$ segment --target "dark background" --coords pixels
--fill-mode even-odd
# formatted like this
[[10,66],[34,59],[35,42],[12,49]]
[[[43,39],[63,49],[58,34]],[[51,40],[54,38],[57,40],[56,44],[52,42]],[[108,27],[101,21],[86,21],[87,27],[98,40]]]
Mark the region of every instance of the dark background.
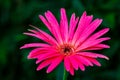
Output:
[[30,24],[37,26],[43,30],[47,31],[43,23],[39,20],[38,15],[41,14],[43,15],[45,11],[49,10],[52,11],[59,21],[59,15],[60,17],[59,11],[61,7],[64,7],[67,11],[68,18],[70,18],[70,15],[74,12],[75,12],[77,16],[81,16],[84,10],[85,12],[86,10],[89,15],[93,14],[95,19],[96,18],[102,18],[103,22],[99,28],[108,27],[110,28],[110,31],[106,35],[111,37],[111,40],[106,43],[112,47],[109,49],[105,49],[99,52],[103,53],[109,57],[111,59],[108,61],[103,59],[99,59],[102,65],[102,67],[95,67],[97,66],[91,67],[87,67],[85,71],[83,72],[79,70],[75,72],[75,76],[70,76],[68,73],[68,80],[120,80],[120,37],[119,33],[120,29],[120,0],[0,0],[0,80],[62,80],[63,68],[62,64],[55,69],[54,71],[49,74],[46,73],[46,69],[42,69],[41,71],[36,71],[37,64],[36,66],[35,61],[36,60],[29,60],[28,61],[27,56],[31,49],[20,50],[19,47],[28,42],[34,42],[38,41],[41,42],[38,39],[26,36],[22,34],[24,32],[31,27],[27,26]]

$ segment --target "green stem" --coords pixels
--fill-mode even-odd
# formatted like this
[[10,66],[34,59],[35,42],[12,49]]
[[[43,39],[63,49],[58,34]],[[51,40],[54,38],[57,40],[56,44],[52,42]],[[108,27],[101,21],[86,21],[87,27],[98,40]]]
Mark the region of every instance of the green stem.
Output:
[[63,80],[67,80],[67,72],[64,67],[63,79]]

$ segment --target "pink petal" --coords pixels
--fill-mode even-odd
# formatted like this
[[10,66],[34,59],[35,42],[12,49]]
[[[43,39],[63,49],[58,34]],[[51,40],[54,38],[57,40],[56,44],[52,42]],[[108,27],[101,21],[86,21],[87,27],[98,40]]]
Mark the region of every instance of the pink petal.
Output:
[[81,63],[87,66],[90,66],[88,65],[93,66],[93,64],[86,58],[82,56],[78,55],[76,55],[76,59],[81,62],[83,62]]
[[[76,42],[77,44],[76,44],[76,47],[79,44],[80,40],[79,39],[80,39],[82,34],[83,34],[83,31],[88,28],[88,26],[92,20],[93,16],[86,16],[83,18],[83,21],[80,20],[79,24],[78,24],[78,27],[74,36],[74,38],[73,38],[73,43],[75,43]],[[77,41],[77,42],[76,41]]]
[[[54,26],[51,26],[52,23],[48,23],[50,22],[48,21],[41,15],[39,15],[39,17],[42,21],[47,27],[57,40],[58,40],[57,36],[58,36],[56,32],[55,31]],[[45,13],[45,14],[47,18],[47,13]],[[48,12],[51,14],[53,13]],[[53,16],[53,15],[52,14],[52,16]],[[53,24],[54,24],[54,23],[53,22]],[[58,26],[58,23],[57,24]]]
[[64,55],[62,55],[60,56],[55,59],[54,58],[54,62],[53,60],[52,62],[48,68],[47,71],[47,73],[49,73],[58,66],[63,59],[64,57]]
[[[50,21],[51,23],[51,20],[53,24],[54,22],[54,26],[55,24],[58,28],[59,26],[58,21],[57,20],[54,15],[53,15],[51,11],[48,10],[45,16],[46,16],[46,19],[47,17]],[[49,15],[49,16],[48,17],[48,15]]]
[[100,50],[106,48],[110,48],[110,46],[105,44],[99,44],[92,46],[84,49],[83,51],[86,50]]
[[75,59],[74,55],[72,55],[69,57],[71,64],[75,70],[78,70],[78,64],[76,60]]
[[[96,40],[89,41],[85,41],[84,43],[80,45],[81,46],[76,49],[79,51],[89,47],[96,45],[102,42],[110,39],[109,37],[104,37],[106,38],[100,38]],[[91,43],[92,43],[92,44],[91,45]]]
[[[80,69],[83,71],[85,70],[85,68],[82,62],[76,58],[75,58]],[[74,55],[77,56],[79,55]]]
[[74,75],[74,69],[70,61],[70,60],[69,56],[65,56],[64,61],[64,65],[67,71],[69,71],[71,75]]
[[73,38],[75,31],[79,18],[78,16],[75,21],[75,15],[74,14],[71,16],[70,23],[69,36],[70,43]]
[[36,56],[40,55],[40,54],[45,52],[44,49],[40,48],[35,48],[37,49],[34,49],[29,53],[28,58],[29,59],[35,58]]
[[[43,34],[40,34],[39,32],[36,31],[35,33],[29,33],[29,32],[26,32],[24,33],[25,35],[32,36],[40,39],[52,45],[57,45],[57,42],[55,40],[53,41],[53,39],[49,37],[49,38],[45,37]],[[31,30],[32,31],[32,30]],[[50,38],[50,39],[49,39]]]
[[92,58],[88,58],[92,63],[98,66],[102,66],[101,65],[96,59]]
[[71,16],[70,20],[70,24],[69,27],[70,25],[69,34],[71,32],[72,28],[76,29],[74,28],[77,26],[73,27],[72,26],[74,25],[75,21],[75,14],[74,12]]
[[78,35],[82,33],[80,32],[83,31],[84,27],[83,27],[85,22],[85,18],[87,13],[85,11],[82,15],[78,24],[78,26],[74,35],[73,39],[72,44],[78,39]]
[[89,37],[88,40],[92,40],[96,39],[100,37],[109,31],[109,28],[104,28],[106,29],[103,29],[99,31],[91,36],[90,35],[90,39]]
[[60,26],[61,34],[63,38],[63,41],[64,39],[66,43],[68,39],[68,22],[65,9],[63,8],[61,8],[61,15]]
[[47,53],[42,54],[37,57],[39,59],[36,61],[36,65],[37,64],[44,60],[49,58],[53,58],[61,55],[57,53],[52,52],[54,53],[49,52]]
[[37,49],[33,49],[30,53],[29,52],[28,59],[36,58],[40,55],[44,53],[48,53],[49,52],[54,53],[56,51],[52,48],[35,48]]
[[87,36],[90,36],[97,28],[101,23],[102,21],[102,19],[98,19],[94,20],[87,28],[85,28],[81,35],[77,41],[79,42],[76,43],[76,47],[77,46],[81,43],[87,38],[89,37]]
[[[85,42],[88,42],[96,39],[100,37],[109,31],[109,28],[104,28],[106,29],[103,29],[94,34],[88,38]],[[80,42],[82,41],[80,40],[79,39],[77,43],[76,41],[76,46],[81,45]]]
[[88,36],[95,31],[100,24],[101,24],[102,20],[103,19],[97,19],[95,20],[90,24],[88,28],[85,29],[81,37],[85,37],[83,36],[87,37]]
[[37,70],[40,70],[49,65],[55,58],[52,58],[48,59],[42,62],[37,68]]
[[80,55],[89,57],[94,58],[104,58],[108,60],[110,59],[106,56],[101,54],[100,54],[89,52],[79,52],[81,53],[77,53]]
[[78,63],[79,67],[82,71],[85,71],[85,68],[83,64],[79,61]]
[[98,47],[105,48],[110,48],[110,46],[105,44],[97,44],[99,45],[95,45],[94,47]]
[[48,10],[45,14],[46,17],[48,21],[51,26],[52,30],[54,34],[54,36],[61,45],[63,43],[60,32],[59,25],[54,15],[49,11]]
[[28,32],[22,33],[26,35],[35,37],[43,40],[43,36],[41,35],[40,34],[38,31],[29,29],[27,30],[31,32]]
[[[78,29],[80,28],[76,29],[79,31],[77,32],[76,30],[76,33],[79,39],[79,35],[82,34],[85,29],[87,29],[91,22],[93,18],[92,14],[91,16],[85,16],[84,18],[84,22],[80,21],[78,25],[79,28],[80,26],[81,28],[81,30]],[[80,33],[79,34],[79,32],[80,32]]]
[[[51,44],[53,44],[56,45],[57,43],[56,40],[50,35],[40,29],[34,26],[30,25],[31,27],[35,28],[37,30],[36,32],[34,31],[34,32],[37,35],[40,36],[42,40],[43,40]],[[28,30],[33,32],[33,30]],[[39,31],[37,32],[37,31]]]
[[49,30],[50,32],[54,34],[50,24],[49,23],[42,15],[39,15],[39,17],[41,20],[46,26]]
[[74,73],[74,69],[72,65],[70,65],[70,73],[73,77]]
[[41,39],[41,37],[35,34],[27,32],[22,33],[29,36],[31,36]]
[[28,43],[30,44],[26,44],[19,49],[21,49],[25,48],[38,47],[50,47],[50,45],[42,43]]
[[[90,35],[90,39],[89,37],[85,42],[88,42],[93,43],[89,41],[93,41],[93,40],[98,38],[104,34],[109,31],[109,28],[104,28],[106,29],[101,30],[93,35],[91,37]],[[106,45],[102,45],[106,48],[108,47],[108,48],[110,47]],[[100,49],[98,48],[97,48],[95,49]]]
[[70,69],[70,63],[69,56],[65,56],[64,61],[64,65],[67,71],[71,70]]

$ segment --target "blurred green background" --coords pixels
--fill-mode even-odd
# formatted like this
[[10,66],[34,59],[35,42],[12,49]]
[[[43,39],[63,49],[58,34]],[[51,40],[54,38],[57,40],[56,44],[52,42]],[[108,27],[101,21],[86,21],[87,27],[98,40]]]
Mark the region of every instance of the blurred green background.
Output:
[[89,15],[93,14],[95,18],[102,18],[103,22],[100,27],[101,28],[105,27],[109,27],[110,29],[109,33],[106,35],[111,37],[111,40],[107,42],[111,47],[110,49],[106,49],[99,52],[103,53],[109,57],[110,57],[110,60],[108,61],[101,59],[98,60],[102,63],[102,67],[95,67],[97,66],[91,67],[87,67],[85,71],[86,72],[83,72],[79,70],[75,72],[75,76],[70,76],[68,73],[68,80],[120,80],[120,34],[119,36],[120,28],[120,0],[0,0],[0,80],[62,80],[63,68],[62,64],[55,69],[54,71],[49,74],[46,73],[46,69],[42,69],[41,71],[36,71],[37,64],[36,66],[35,61],[36,60],[29,60],[28,61],[27,56],[30,51],[30,49],[21,50],[18,48],[24,44],[30,42],[41,42],[38,39],[26,36],[22,34],[24,32],[31,27],[27,26],[30,24],[37,26],[43,30],[47,31],[43,23],[39,20],[38,15],[41,14],[43,15],[45,11],[49,10],[52,11],[59,21],[59,11],[61,7],[64,7],[67,11],[68,18],[70,18],[70,15],[74,12],[75,12],[77,16],[81,16],[82,12],[86,10]]

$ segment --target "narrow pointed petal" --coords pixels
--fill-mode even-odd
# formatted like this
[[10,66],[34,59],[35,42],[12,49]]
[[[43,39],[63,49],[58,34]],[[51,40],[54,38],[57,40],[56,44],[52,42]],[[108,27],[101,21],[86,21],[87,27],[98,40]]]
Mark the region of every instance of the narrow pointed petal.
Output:
[[41,37],[35,34],[27,32],[24,32],[23,34],[34,37],[41,39]]
[[79,52],[81,53],[77,53],[80,55],[89,57],[94,58],[103,58],[109,60],[109,58],[108,57],[104,55],[91,52]]
[[69,71],[72,76],[74,75],[74,69],[71,63],[70,67],[70,71]]
[[[86,16],[86,14],[82,16],[79,22],[78,27],[76,31],[73,39],[73,43],[76,43],[74,42],[79,41],[77,42],[78,44],[80,40],[79,40],[81,35],[82,35],[84,30],[88,28],[88,26],[92,20],[93,16],[92,15],[90,16]],[[83,12],[83,14],[84,14],[84,13]]]
[[95,20],[90,24],[88,28],[85,29],[82,35],[83,38],[83,36],[87,37],[97,29],[98,26],[99,28],[100,23],[101,25],[102,19],[97,19]]
[[28,30],[35,33],[25,32],[24,34],[26,35],[35,37],[44,41],[48,43],[49,44],[53,45],[57,45],[57,42],[51,37],[46,36],[48,37],[45,36],[45,35],[38,32],[34,30]]
[[70,59],[71,64],[75,70],[78,70],[78,64],[76,60],[75,59],[74,55],[72,55],[69,57]]
[[54,58],[54,62],[53,60],[52,62],[48,68],[47,71],[47,73],[49,73],[58,66],[63,59],[65,57],[62,55],[60,56],[55,59]]
[[39,17],[41,20],[46,26],[52,34],[54,34],[50,24],[49,23],[42,15],[39,15]]
[[[48,10],[45,14],[45,15],[47,19],[47,20],[41,15],[39,15],[39,17],[42,21],[47,27],[54,36],[59,42],[62,42],[62,40],[60,36],[61,36],[60,33],[59,29],[59,25],[56,19],[53,14],[49,11]],[[59,39],[58,40],[58,38],[59,38]]]
[[[77,48],[77,50],[82,50],[89,47],[96,45],[102,42],[110,39],[109,37],[104,37],[106,38],[100,38],[96,40],[88,41],[86,41]],[[91,45],[91,43],[92,43],[92,44]]]
[[79,68],[83,71],[85,71],[85,67],[79,60],[78,64]]
[[44,61],[40,64],[39,65],[37,68],[37,70],[40,70],[49,65],[54,59],[55,58],[51,58],[49,59],[48,59]]
[[51,53],[50,52],[42,54],[37,57],[39,59],[36,61],[36,65],[37,64],[46,59],[52,58],[60,56],[60,54],[56,53]]
[[86,28],[85,28],[78,40],[77,44],[75,45],[77,46],[81,43],[87,38],[89,37],[87,36],[90,36],[98,27],[101,23],[102,21],[102,19],[96,19]]
[[108,60],[110,59],[106,56],[101,54],[97,54],[98,58],[103,58],[107,60]]
[[99,45],[95,45],[94,47],[98,47],[105,48],[110,48],[110,46],[105,44],[97,44]]
[[76,31],[75,35],[79,38],[80,34],[83,34],[83,31],[88,28],[88,25],[90,25],[90,21],[91,22],[93,18],[92,14],[91,16],[84,16],[84,18],[82,22],[80,19],[77,30]]
[[30,43],[26,44],[19,49],[21,49],[34,47],[50,47],[50,45],[42,43]]
[[27,57],[29,59],[35,58],[35,57],[44,52],[46,52],[41,48],[35,48],[37,49],[33,49],[29,54]]
[[35,34],[41,37],[41,39],[42,39],[47,42],[51,44],[53,44],[58,45],[56,41],[52,36],[38,28],[34,26],[30,25],[32,27],[36,29],[38,31],[32,30],[28,30],[34,32]]
[[66,43],[68,40],[68,22],[65,9],[63,8],[61,8],[61,15],[60,26],[61,34],[63,38],[63,41],[64,39]]
[[[85,67],[81,61],[76,58],[75,58],[77,62],[79,68],[83,71],[85,70]],[[79,55],[74,55],[77,56]]]
[[74,21],[74,16],[75,18],[74,13],[71,17],[70,23],[69,34],[69,41],[71,42],[73,38],[75,32],[75,28],[76,29],[79,18],[78,16]]
[[[48,21],[41,15],[39,15],[39,17],[42,21],[47,27],[49,30],[54,36],[58,41],[57,36],[58,36],[56,32],[55,31],[57,28],[54,29],[54,26],[50,26],[52,25],[48,22],[50,21]],[[46,14],[46,17],[48,17],[47,14],[48,13],[44,13]],[[48,12],[51,14],[53,13]],[[58,33],[60,34],[59,31]],[[60,40],[62,41],[61,38]],[[48,19],[48,20],[49,20],[50,19]],[[58,24],[57,23],[57,25],[58,25]],[[57,29],[57,31],[58,31],[58,30]]]
[[70,63],[69,56],[65,56],[64,61],[64,65],[66,70],[69,71],[70,69]]
[[[58,28],[59,26],[58,21],[57,20],[51,11],[48,10],[46,14],[46,18],[48,18],[51,22],[52,20],[52,24],[53,22],[55,26],[56,25]],[[48,15],[49,15],[49,16],[48,17]]]
[[51,26],[52,30],[53,30],[54,36],[61,45],[63,42],[61,37],[59,25],[54,15],[49,11],[48,10],[45,14],[45,16]]
[[90,35],[90,39],[89,37],[88,40],[92,40],[96,39],[100,37],[109,31],[109,28],[104,28],[106,29],[103,29],[99,31],[91,36]]
[[102,66],[101,65],[96,59],[92,58],[88,58],[92,63],[98,66]]
[[91,65],[89,66],[93,66],[93,64],[86,58],[82,56],[78,56],[80,55],[76,56],[76,60],[77,59],[85,65],[87,66]]
[[78,24],[78,26],[75,32],[72,43],[73,45],[78,38],[78,34],[81,34],[82,30],[83,32],[84,27],[83,27],[85,22],[85,18],[87,14],[85,11],[82,15]]
[[41,55],[41,54],[50,52],[54,53],[56,51],[54,49],[50,47],[51,48],[38,48],[34,49],[29,53],[28,58],[29,59],[36,58]]
[[[69,31],[73,29],[70,29],[74,27],[71,27],[74,25],[75,19],[75,14],[74,12],[71,16],[70,21],[70,26],[69,24],[70,27]],[[76,26],[75,25],[75,27],[76,27]]]
[[[94,40],[100,37],[109,31],[109,28],[104,28],[106,29],[103,29],[94,34],[88,38],[85,42]],[[79,39],[77,43],[76,41],[76,46],[81,45],[80,42],[82,42],[82,38],[80,41]]]
[[106,48],[110,48],[110,46],[105,44],[99,44],[92,46],[84,49],[83,51],[86,50],[100,50]]

